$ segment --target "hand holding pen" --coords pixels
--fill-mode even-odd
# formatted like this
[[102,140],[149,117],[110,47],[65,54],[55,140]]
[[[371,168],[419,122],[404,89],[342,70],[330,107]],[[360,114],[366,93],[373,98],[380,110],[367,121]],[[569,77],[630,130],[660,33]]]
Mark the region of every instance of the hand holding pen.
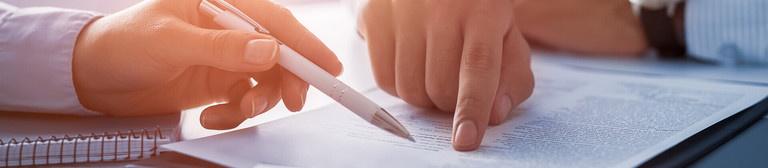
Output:
[[[341,81],[332,76],[297,52],[276,39],[279,44],[279,53],[278,64],[284,68],[310,84],[333,99],[352,112],[371,124],[402,138],[415,142],[408,131],[392,116],[383,108],[363,95]],[[268,35],[271,33],[268,30],[236,7],[223,0],[202,0],[199,8],[211,17],[214,22],[227,29],[252,31]]]
[[[74,83],[79,100],[86,108],[114,116],[132,116],[174,113],[186,109],[214,103],[224,103],[206,108],[201,117],[202,126],[211,129],[225,129],[234,128],[247,118],[260,114],[272,108],[282,99],[289,110],[298,112],[303,106],[309,85],[298,77],[276,65],[278,44],[273,37],[277,38],[333,76],[341,75],[342,66],[334,54],[316,37],[298,22],[287,9],[269,0],[242,0],[232,3],[254,19],[272,29],[271,36],[242,30],[225,30],[197,9],[201,1],[155,0],[143,2],[125,10],[93,21],[79,34],[74,51],[73,66]],[[253,87],[250,82],[251,77],[259,84]]]

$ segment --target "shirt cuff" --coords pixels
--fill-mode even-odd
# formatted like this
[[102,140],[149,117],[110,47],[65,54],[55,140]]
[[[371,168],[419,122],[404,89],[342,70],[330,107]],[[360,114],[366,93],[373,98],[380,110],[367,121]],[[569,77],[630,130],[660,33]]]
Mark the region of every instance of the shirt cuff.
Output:
[[80,31],[88,24],[102,15],[92,12],[46,7],[16,9],[1,18],[0,23],[0,79],[0,110],[5,111],[32,112],[83,115],[103,115],[87,109],[81,105],[74,88],[72,69],[72,62],[74,46]]

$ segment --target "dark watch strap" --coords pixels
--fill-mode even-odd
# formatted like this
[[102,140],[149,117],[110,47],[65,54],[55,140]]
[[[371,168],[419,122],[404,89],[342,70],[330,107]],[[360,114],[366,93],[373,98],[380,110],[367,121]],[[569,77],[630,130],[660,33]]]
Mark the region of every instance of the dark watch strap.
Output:
[[667,9],[665,8],[653,10],[652,9],[640,8],[640,19],[649,45],[657,50],[660,56],[667,58],[683,58],[687,55],[685,49],[678,40],[674,30],[674,26],[671,18],[667,14]]

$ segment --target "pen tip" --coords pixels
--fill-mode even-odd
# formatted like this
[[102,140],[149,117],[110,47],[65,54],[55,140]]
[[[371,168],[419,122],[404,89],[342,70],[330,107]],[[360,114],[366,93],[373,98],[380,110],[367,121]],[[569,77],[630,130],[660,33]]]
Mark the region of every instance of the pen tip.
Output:
[[400,137],[412,142],[415,142],[415,140],[410,134],[407,130],[401,129],[403,130],[397,130],[389,131],[399,137]]
[[385,110],[381,107],[374,116],[372,120],[370,122],[379,127],[395,135],[408,140],[412,142],[416,142],[415,141],[411,136],[409,132],[393,117]]

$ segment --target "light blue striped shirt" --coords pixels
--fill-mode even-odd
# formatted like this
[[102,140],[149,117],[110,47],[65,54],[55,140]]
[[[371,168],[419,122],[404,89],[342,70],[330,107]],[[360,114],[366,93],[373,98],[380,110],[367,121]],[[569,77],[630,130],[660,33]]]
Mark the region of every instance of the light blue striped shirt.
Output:
[[715,62],[728,65],[768,65],[768,0],[686,0],[685,23],[686,41],[689,54],[698,59]]

